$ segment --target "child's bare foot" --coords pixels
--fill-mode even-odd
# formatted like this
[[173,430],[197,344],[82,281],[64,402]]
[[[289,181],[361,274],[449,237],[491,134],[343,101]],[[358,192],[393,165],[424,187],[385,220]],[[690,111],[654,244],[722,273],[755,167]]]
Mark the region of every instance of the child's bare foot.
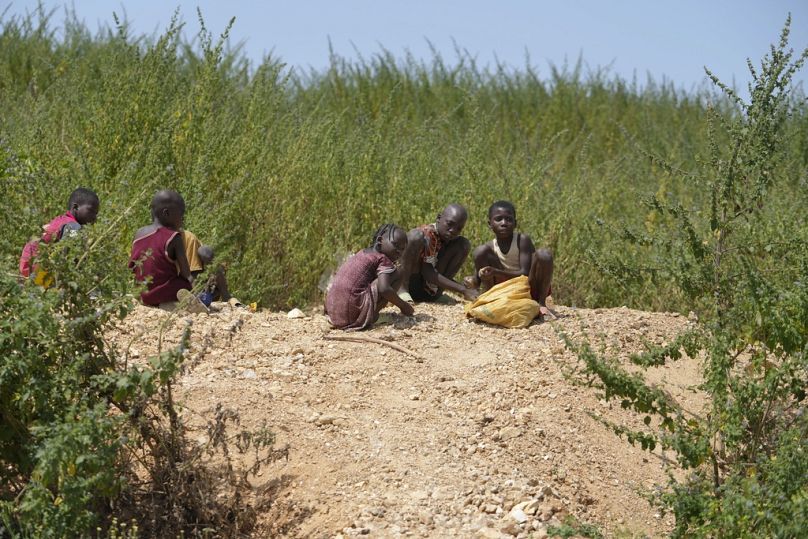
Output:
[[556,320],[562,317],[559,313],[552,309],[544,305],[540,305],[540,310],[539,314],[542,319],[546,321]]

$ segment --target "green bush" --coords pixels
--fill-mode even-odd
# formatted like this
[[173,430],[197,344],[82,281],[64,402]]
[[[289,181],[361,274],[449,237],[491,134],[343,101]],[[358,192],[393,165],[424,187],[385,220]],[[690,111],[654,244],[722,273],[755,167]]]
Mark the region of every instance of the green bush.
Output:
[[[645,206],[655,215],[654,227],[616,229],[637,251],[641,266],[601,253],[597,258],[606,270],[627,280],[653,279],[677,290],[698,315],[698,323],[664,347],[654,348],[631,359],[643,368],[678,360],[684,352],[693,357],[703,357],[703,390],[710,401],[705,411],[685,411],[662,390],[647,385],[640,374],[629,374],[618,362],[594,353],[586,344],[574,344],[588,373],[597,376],[608,399],[620,398],[622,406],[643,414],[648,430],[634,430],[611,424],[617,433],[651,451],[660,446],[675,451],[681,465],[694,471],[686,481],[674,482],[661,501],[675,513],[677,537],[792,537],[803,534],[808,490],[804,479],[808,468],[808,417],[805,406],[808,360],[808,236],[804,220],[805,194],[784,202],[790,187],[804,181],[804,171],[791,167],[792,132],[788,128],[790,115],[796,112],[789,81],[808,57],[808,49],[796,56],[787,47],[790,18],[778,43],[755,70],[749,63],[753,78],[748,104],[710,74],[736,107],[731,116],[710,110],[707,118],[710,138],[694,172],[685,173],[659,160],[673,174],[680,174],[703,194],[688,204],[670,197],[652,196]],[[659,419],[659,430],[650,428],[653,415]]]
[[[254,66],[203,28],[196,48],[183,43],[173,22],[157,39],[132,35],[125,23],[93,34],[69,15],[58,32],[47,16],[0,19],[0,139],[19,159],[6,172],[0,191],[13,210],[0,221],[9,234],[1,240],[0,255],[10,269],[25,239],[62,209],[67,194],[80,183],[100,192],[102,225],[132,208],[120,222],[109,254],[124,264],[134,231],[149,221],[148,200],[158,188],[176,188],[188,201],[187,227],[217,248],[219,259],[227,262],[235,296],[277,309],[316,299],[318,278],[338,253],[357,250],[380,223],[393,221],[408,228],[430,221],[447,202],[460,201],[471,209],[466,234],[476,245],[490,239],[485,210],[495,199],[510,198],[517,204],[521,228],[556,253],[555,295],[568,305],[618,305],[687,311],[690,307],[676,290],[650,279],[622,286],[586,257],[605,240],[591,230],[597,218],[611,221],[623,215],[631,225],[654,227],[654,213],[631,206],[633,196],[658,191],[660,197],[679,200],[686,206],[699,200],[700,190],[659,162],[630,150],[635,139],[677,169],[690,170],[709,141],[704,119],[710,101],[715,115],[728,121],[737,113],[731,101],[704,90],[686,94],[669,84],[627,82],[604,71],[587,72],[580,63],[549,68],[546,74],[530,64],[519,70],[479,68],[462,50],[452,64],[437,56],[428,62],[396,58],[384,51],[354,63],[335,56],[326,71],[300,74],[271,56]],[[808,157],[804,103],[784,128],[794,135],[785,169],[804,170]],[[783,182],[775,207],[785,213],[795,209],[803,184]],[[613,239],[605,249],[630,259],[641,254]],[[715,132],[714,140],[726,145],[726,133]]]
[[[0,417],[0,537],[80,537],[97,528],[114,536],[209,536],[234,537],[250,529],[256,519],[243,494],[248,490],[247,473],[285,454],[283,450],[272,450],[273,436],[268,430],[227,432],[226,427],[239,419],[234,413],[220,409],[207,426],[211,439],[206,445],[190,444],[171,393],[172,383],[183,363],[190,327],[180,347],[160,354],[142,365],[127,365],[105,341],[105,335],[132,307],[131,274],[108,254],[114,225],[106,229],[85,227],[79,236],[41,247],[38,262],[54,281],[47,290],[3,272],[0,276]],[[255,452],[254,464],[249,470],[233,462],[230,444],[241,452]],[[116,516],[122,522],[136,521],[128,530],[116,524]]]

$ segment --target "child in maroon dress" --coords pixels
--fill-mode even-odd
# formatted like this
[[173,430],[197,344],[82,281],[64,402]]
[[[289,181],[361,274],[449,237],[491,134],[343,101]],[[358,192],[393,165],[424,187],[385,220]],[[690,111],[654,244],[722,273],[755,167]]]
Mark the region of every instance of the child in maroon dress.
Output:
[[141,293],[141,300],[146,305],[157,306],[164,303],[177,301],[177,293],[181,290],[190,290],[192,277],[184,246],[182,235],[179,231],[183,223],[185,207],[184,199],[176,191],[164,190],[154,194],[151,205],[153,223],[140,229],[136,232],[128,267],[134,271],[137,282],[146,284],[147,290]]
[[334,327],[349,331],[361,330],[370,326],[378,319],[379,312],[389,301],[398,307],[404,315],[411,316],[414,312],[413,306],[399,298],[397,291],[401,283],[401,276],[394,264],[406,247],[407,243],[407,236],[404,230],[392,224],[385,224],[374,233],[371,246],[354,254],[339,268],[327,293],[326,302],[326,310],[329,321]]
[[58,241],[64,237],[75,233],[85,224],[95,223],[99,209],[99,198],[95,192],[85,188],[78,188],[71,193],[68,203],[68,211],[64,214],[55,218],[49,223],[43,227],[43,233],[39,239],[29,241],[24,247],[19,264],[20,275],[26,278],[30,277],[32,274],[36,276],[37,284],[42,284],[49,279],[42,275],[38,275],[34,261],[37,255],[40,243],[50,243]]

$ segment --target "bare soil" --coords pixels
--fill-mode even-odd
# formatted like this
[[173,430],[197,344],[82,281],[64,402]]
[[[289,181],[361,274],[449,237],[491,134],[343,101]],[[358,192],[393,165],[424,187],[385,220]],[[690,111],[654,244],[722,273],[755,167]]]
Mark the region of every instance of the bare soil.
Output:
[[[668,473],[680,474],[670,453],[643,451],[622,440],[589,414],[641,429],[643,419],[621,409],[618,402],[604,402],[600,389],[583,383],[577,358],[562,344],[561,333],[577,339],[587,335],[597,349],[604,349],[624,361],[647,343],[662,344],[687,327],[688,319],[677,314],[640,312],[624,308],[587,310],[557,307],[563,318],[516,331],[465,320],[461,302],[450,305],[417,304],[415,318],[407,318],[388,308],[381,323],[359,335],[391,341],[424,357],[423,361],[380,344],[324,340],[332,332],[323,315],[312,311],[303,318],[289,319],[286,313],[247,310],[224,305],[214,314],[175,315],[139,306],[110,338],[132,361],[157,353],[161,326],[164,347],[175,345],[188,321],[192,324],[192,344],[178,390],[187,417],[195,426],[211,418],[218,403],[239,412],[242,426],[253,428],[268,423],[277,435],[277,446],[289,445],[289,460],[274,463],[253,480],[260,517],[254,536],[327,537],[366,535],[378,537],[545,537],[548,527],[569,519],[592,524],[608,537],[665,536],[672,526],[672,516],[662,514],[647,499],[666,485]],[[652,369],[648,376],[688,410],[697,413],[705,403],[695,387],[700,381],[697,361],[684,359],[669,366]]]

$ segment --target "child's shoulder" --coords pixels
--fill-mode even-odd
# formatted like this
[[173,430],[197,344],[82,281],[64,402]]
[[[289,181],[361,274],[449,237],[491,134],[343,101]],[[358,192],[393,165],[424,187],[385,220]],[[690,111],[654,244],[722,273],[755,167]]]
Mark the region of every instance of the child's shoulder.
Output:
[[353,256],[348,259],[353,259],[354,264],[369,265],[377,265],[387,263],[392,264],[388,256],[381,252],[371,247],[368,247],[360,250]]
[[136,232],[134,238],[136,240],[148,235],[154,232],[161,227],[152,224],[139,228]]
[[527,234],[522,232],[518,232],[518,244],[520,249],[529,248],[533,246],[532,238]]

